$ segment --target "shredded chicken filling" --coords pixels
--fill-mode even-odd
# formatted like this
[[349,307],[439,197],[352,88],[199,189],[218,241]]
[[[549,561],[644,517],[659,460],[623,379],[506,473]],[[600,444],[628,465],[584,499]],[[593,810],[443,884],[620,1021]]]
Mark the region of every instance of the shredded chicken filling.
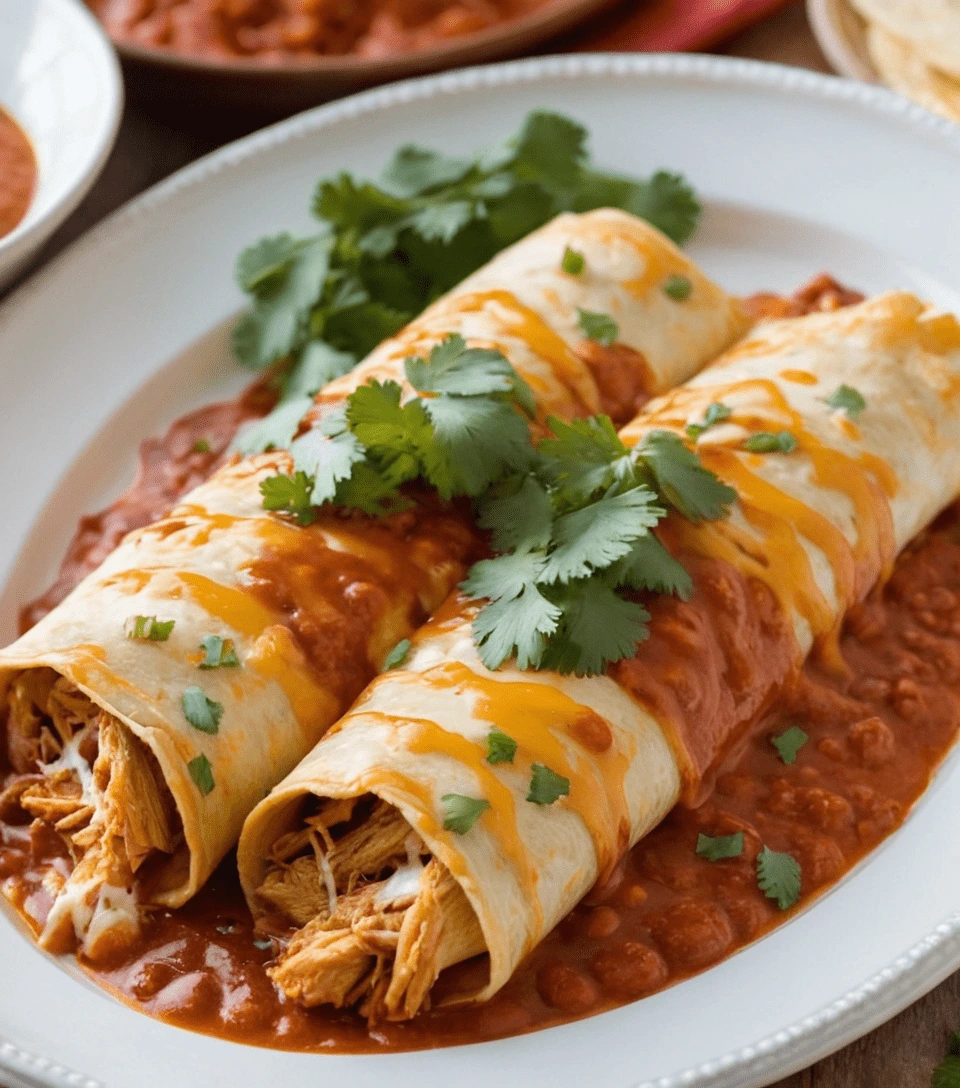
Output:
[[68,878],[52,867],[43,879],[56,898],[39,939],[42,946],[56,953],[80,948],[91,960],[103,959],[128,946],[140,932],[139,879],[148,860],[159,854],[172,855],[182,843],[182,830],[176,809],[151,752],[114,717],[99,708],[69,682],[51,669],[34,669],[16,676],[8,689],[6,713],[6,756],[12,771],[0,793],[0,816],[19,811],[52,825],[66,843],[75,866]]
[[431,987],[444,969],[487,950],[477,918],[462,889],[443,865],[434,858],[397,809],[379,800],[327,801],[316,815],[306,817],[302,828],[280,838],[274,846],[270,866],[257,895],[267,913],[263,927],[297,928],[268,974],[287,997],[306,1006],[356,1007],[371,1021],[408,1019],[429,1005]]

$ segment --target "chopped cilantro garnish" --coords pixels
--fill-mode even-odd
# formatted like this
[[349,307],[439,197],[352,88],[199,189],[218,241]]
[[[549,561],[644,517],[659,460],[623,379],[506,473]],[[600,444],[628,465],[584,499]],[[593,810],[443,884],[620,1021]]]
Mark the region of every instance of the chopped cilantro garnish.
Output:
[[406,324],[434,300],[507,247],[562,212],[617,207],[646,219],[680,244],[693,233],[702,209],[682,176],[661,171],[644,181],[598,171],[589,163],[586,129],[566,117],[541,111],[531,113],[515,136],[463,159],[412,145],[400,147],[376,184],[342,173],[319,182],[312,207],[322,226],[319,233],[301,240],[285,232],[252,244],[238,258],[235,278],[253,306],[233,330],[234,351],[244,364],[259,369],[276,363],[281,392],[280,411],[291,396],[309,396]]
[[703,422],[690,424],[685,429],[687,435],[694,443],[704,431],[713,425],[730,417],[731,409],[722,403],[714,402],[709,405],[705,413]]
[[791,854],[775,852],[764,846],[757,857],[757,874],[759,887],[767,897],[776,901],[781,910],[786,910],[797,902],[801,889],[801,866]]
[[205,660],[199,664],[198,668],[206,670],[222,667],[239,667],[240,662],[232,639],[213,634],[204,637],[201,641],[200,647],[205,653]]
[[772,745],[776,748],[784,764],[793,764],[800,749],[809,741],[809,736],[797,726],[791,726],[781,734],[770,738]]
[[604,346],[609,346],[616,341],[619,334],[619,326],[610,315],[603,313],[586,311],[578,308],[578,324],[581,330],[588,339],[595,341]]
[[388,671],[402,665],[406,662],[411,646],[411,639],[401,639],[387,655],[383,663],[382,671]]
[[444,829],[459,834],[465,834],[470,831],[482,813],[490,808],[490,802],[484,799],[477,799],[454,793],[450,793],[442,797],[445,812]]
[[195,441],[192,447],[192,452],[203,454],[210,453],[212,448],[208,438],[202,437]]
[[289,514],[295,518],[299,525],[306,526],[312,523],[316,516],[313,503],[313,482],[305,471],[298,470],[291,476],[280,474],[261,480],[259,485],[263,498],[264,509]]
[[858,390],[846,384],[841,384],[835,392],[825,399],[826,404],[834,408],[844,410],[849,418],[856,419],[866,407],[866,400]]
[[217,734],[224,709],[223,704],[210,699],[199,686],[193,685],[184,690],[181,699],[183,713],[190,725],[202,732],[213,735]]
[[557,801],[560,797],[567,796],[570,790],[570,781],[543,764],[535,763],[532,767],[532,774],[527,801],[540,805],[550,805]]
[[777,452],[790,453],[796,448],[797,444],[796,438],[789,432],[783,431],[778,433],[760,432],[751,435],[744,443],[746,450],[755,453],[766,453]]
[[683,275],[672,275],[663,283],[663,291],[667,296],[676,301],[684,301],[689,298],[692,291],[692,284],[689,278]]
[[160,621],[154,616],[147,616],[137,615],[126,622],[126,634],[129,639],[163,642],[168,640],[175,626],[175,620]]
[[216,786],[211,765],[207,757],[202,754],[187,763],[188,773],[202,795],[206,796],[210,794]]
[[699,833],[696,848],[696,855],[710,861],[717,861],[741,856],[744,848],[744,833],[740,831],[727,836],[712,837],[703,833]]
[[494,729],[487,735],[487,746],[488,750],[486,759],[489,764],[512,763],[518,747],[517,742],[499,729]]
[[578,276],[582,274],[585,268],[585,259],[583,255],[567,246],[565,249],[562,260],[562,270],[568,274]]

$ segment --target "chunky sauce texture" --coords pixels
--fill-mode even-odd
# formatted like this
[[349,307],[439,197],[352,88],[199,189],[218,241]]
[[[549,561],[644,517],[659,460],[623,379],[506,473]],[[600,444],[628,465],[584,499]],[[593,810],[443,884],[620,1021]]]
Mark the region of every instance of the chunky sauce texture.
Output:
[[12,117],[0,107],[0,238],[12,231],[25,216],[35,193],[38,172],[36,158],[28,137]]
[[114,40],[199,57],[226,60],[244,58],[267,64],[283,64],[326,56],[356,55],[368,58],[383,58],[424,50],[492,27],[539,7],[545,0],[359,0],[335,2],[310,0],[86,0]]
[[[886,584],[851,609],[838,639],[841,662],[813,657],[799,670],[789,656],[783,618],[768,587],[734,573],[720,561],[692,558],[688,561],[699,590],[690,603],[662,597],[650,605],[657,636],[644,645],[669,647],[668,661],[623,662],[616,679],[673,718],[694,708],[721,728],[726,741],[704,754],[700,804],[678,805],[528,957],[505,988],[483,1007],[442,1008],[443,990],[461,990],[469,973],[485,969],[479,960],[452,968],[436,987],[434,1007],[409,1023],[369,1025],[351,1012],[306,1010],[282,1001],[263,970],[274,951],[254,933],[229,856],[196,898],[178,912],[158,911],[137,949],[112,963],[85,966],[95,980],[132,1006],[172,1024],[242,1042],[294,1050],[378,1052],[478,1042],[554,1025],[633,1001],[702,971],[792,917],[859,862],[903,821],[956,739],[960,722],[960,510],[957,503],[903,552]],[[27,622],[61,598],[97,548],[109,549],[98,534],[132,527],[185,491],[198,427],[211,432],[211,417],[198,413],[177,425],[155,449],[146,443],[140,486],[154,498],[137,503],[135,488],[76,537],[53,597],[34,603]],[[39,823],[30,825],[0,811],[0,889],[38,929],[51,905],[40,878],[45,865],[70,865],[59,837]],[[793,855],[802,867],[802,891],[797,905],[783,912],[757,888],[756,858],[761,846]],[[724,836],[743,831],[746,846],[740,857],[714,862],[696,856],[697,835]],[[809,737],[789,765],[770,741],[793,725]],[[828,308],[854,300],[820,285]],[[755,301],[761,312],[775,312],[787,303],[772,296]],[[225,413],[224,435],[234,418],[222,406],[204,411]]]

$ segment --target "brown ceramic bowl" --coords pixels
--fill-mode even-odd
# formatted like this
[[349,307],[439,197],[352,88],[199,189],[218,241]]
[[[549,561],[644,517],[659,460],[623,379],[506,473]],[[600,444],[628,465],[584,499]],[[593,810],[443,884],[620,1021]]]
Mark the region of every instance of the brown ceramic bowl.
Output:
[[520,54],[576,26],[588,16],[610,6],[611,0],[545,0],[543,6],[520,18],[416,52],[381,58],[367,58],[348,55],[270,65],[246,59],[228,60],[206,59],[165,50],[148,48],[121,41],[115,43],[129,78],[139,92],[172,105],[226,107],[279,116],[291,114],[331,99],[373,85],[445,69],[491,61]]

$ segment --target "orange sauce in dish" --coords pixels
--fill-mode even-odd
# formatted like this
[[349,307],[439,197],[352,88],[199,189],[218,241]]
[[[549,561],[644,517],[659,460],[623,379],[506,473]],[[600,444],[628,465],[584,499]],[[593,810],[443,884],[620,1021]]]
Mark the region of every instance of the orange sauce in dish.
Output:
[[36,157],[28,136],[9,114],[0,107],[0,238],[10,233],[23,220],[32,201],[36,189],[38,173]]

